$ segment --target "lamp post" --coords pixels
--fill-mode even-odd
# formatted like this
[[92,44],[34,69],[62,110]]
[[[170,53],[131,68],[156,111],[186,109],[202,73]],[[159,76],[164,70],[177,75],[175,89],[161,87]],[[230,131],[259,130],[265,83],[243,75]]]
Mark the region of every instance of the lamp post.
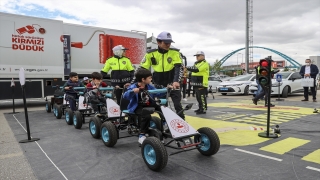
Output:
[[[238,56],[240,54],[242,55],[242,61],[243,61],[243,54],[242,53],[237,53],[237,66],[238,66]],[[237,75],[238,75],[238,71],[237,71]],[[240,67],[242,67],[240,66]],[[240,69],[242,69],[240,68]]]

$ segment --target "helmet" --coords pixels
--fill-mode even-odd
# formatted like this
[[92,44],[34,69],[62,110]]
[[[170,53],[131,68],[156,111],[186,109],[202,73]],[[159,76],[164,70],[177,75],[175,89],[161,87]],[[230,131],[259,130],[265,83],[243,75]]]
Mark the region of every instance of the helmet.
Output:
[[118,45],[116,46],[112,49],[114,54],[115,55],[119,57],[123,57],[122,56],[125,50],[129,50],[121,45]]

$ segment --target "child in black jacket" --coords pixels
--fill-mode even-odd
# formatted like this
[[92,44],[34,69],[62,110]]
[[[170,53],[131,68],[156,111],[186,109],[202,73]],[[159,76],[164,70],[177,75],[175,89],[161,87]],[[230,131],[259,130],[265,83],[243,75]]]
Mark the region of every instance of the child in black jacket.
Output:
[[69,75],[69,80],[64,84],[63,88],[66,93],[66,100],[70,101],[69,102],[70,108],[72,111],[76,111],[76,101],[75,101],[78,97],[78,92],[73,89],[75,87],[84,87],[83,83],[79,81],[78,74],[75,72],[71,72]]

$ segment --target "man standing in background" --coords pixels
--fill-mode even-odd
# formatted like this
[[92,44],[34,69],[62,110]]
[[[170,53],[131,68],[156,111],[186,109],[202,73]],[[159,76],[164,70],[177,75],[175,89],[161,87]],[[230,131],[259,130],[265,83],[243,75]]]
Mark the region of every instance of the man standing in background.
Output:
[[209,63],[207,63],[205,59],[205,55],[203,51],[199,51],[193,56],[196,56],[196,60],[197,60],[193,66],[187,66],[186,69],[191,72],[192,72],[191,77],[191,84],[194,88],[196,94],[196,98],[198,102],[199,106],[199,109],[195,111],[197,115],[198,114],[206,114],[207,106],[207,100],[206,95],[207,97],[207,91],[209,74]]
[[[316,78],[319,73],[319,70],[317,66],[313,64],[312,64],[310,59],[306,59],[305,61],[305,65],[301,67],[300,71],[300,75],[305,78],[313,78],[314,82],[314,83],[313,87],[310,87],[313,98],[313,102],[317,102],[316,99],[316,89],[315,91],[316,83]],[[308,101],[308,95],[309,97],[308,90],[309,92],[309,87],[304,87],[304,99],[301,101]]]

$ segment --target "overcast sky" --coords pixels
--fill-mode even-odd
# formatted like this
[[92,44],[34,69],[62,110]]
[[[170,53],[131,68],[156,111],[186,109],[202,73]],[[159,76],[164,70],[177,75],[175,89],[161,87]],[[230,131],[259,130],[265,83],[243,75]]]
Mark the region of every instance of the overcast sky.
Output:
[[[162,31],[167,31],[171,32],[174,42],[174,46],[180,49],[187,56],[188,62],[192,62],[196,59],[192,56],[196,51],[201,50],[205,52],[207,60],[212,63],[217,59],[221,59],[226,55],[234,50],[245,47],[245,26],[246,0],[0,0],[0,11],[10,13],[62,20],[69,23],[82,24],[122,30],[138,30],[147,32],[149,38],[153,33],[156,37]],[[301,63],[310,56],[320,55],[320,0],[253,0],[253,45],[267,47],[281,52]],[[279,56],[268,51],[259,49],[253,49],[255,61],[272,54],[274,60],[279,60],[284,59]],[[244,50],[233,56],[223,65],[240,63],[244,58],[245,51]]]

